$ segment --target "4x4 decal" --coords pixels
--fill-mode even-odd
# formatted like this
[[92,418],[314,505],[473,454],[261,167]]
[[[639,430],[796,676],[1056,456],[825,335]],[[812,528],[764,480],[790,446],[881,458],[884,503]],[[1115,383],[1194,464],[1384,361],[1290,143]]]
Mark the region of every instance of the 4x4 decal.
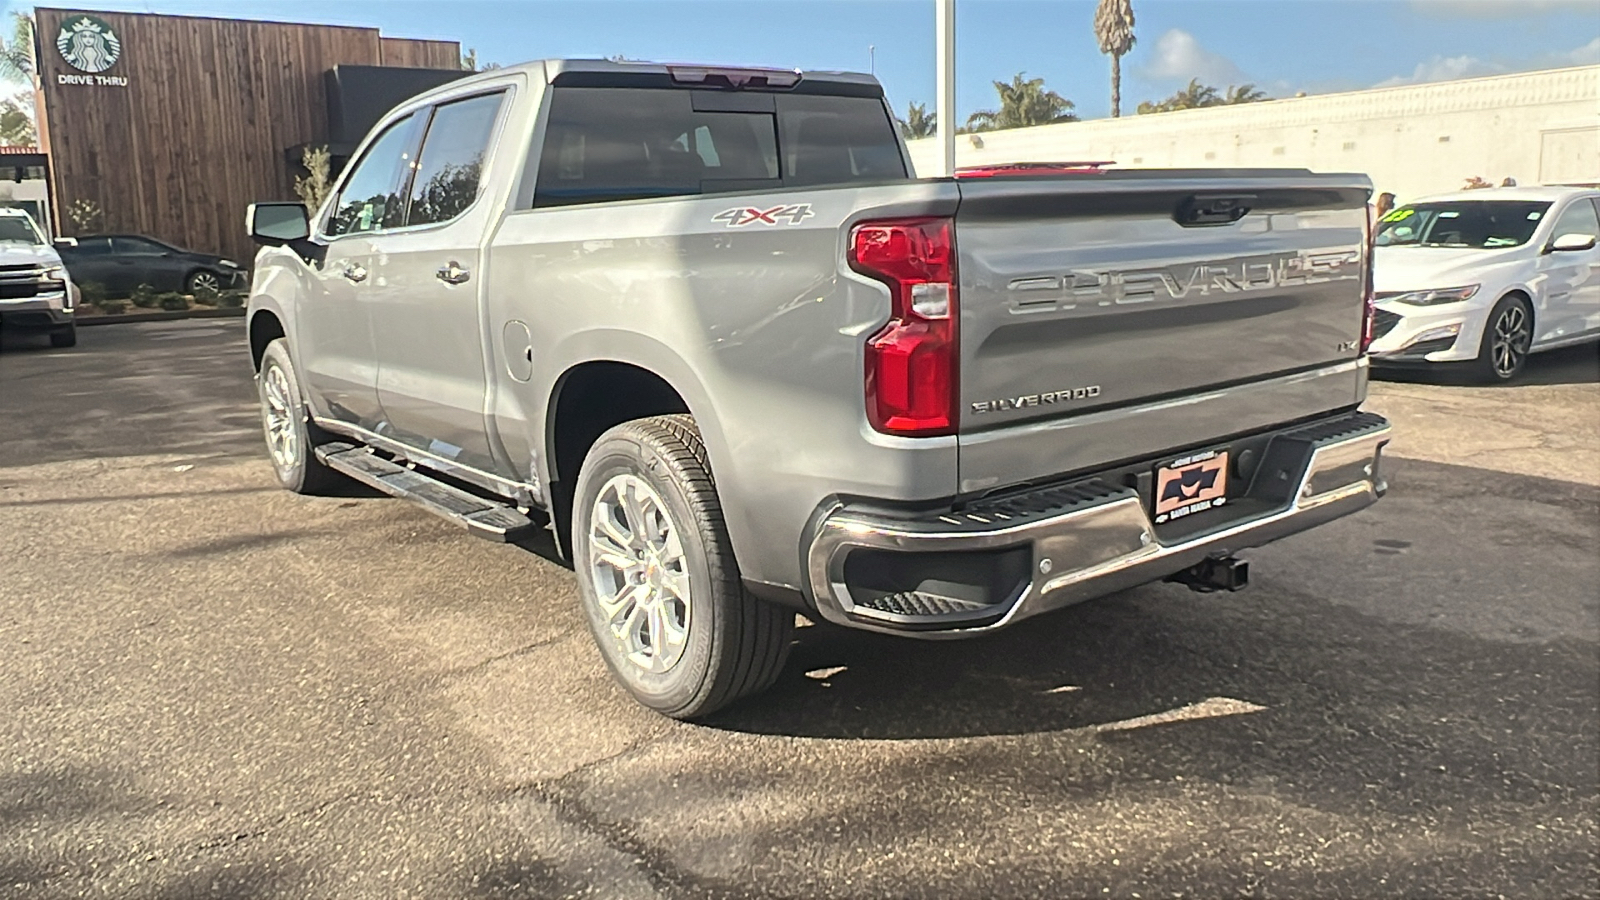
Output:
[[771,207],[765,210],[749,207],[728,209],[712,217],[712,221],[724,222],[727,227],[738,227],[758,223],[769,225],[779,224],[779,220],[783,220],[790,225],[798,225],[806,218],[813,215],[810,203]]

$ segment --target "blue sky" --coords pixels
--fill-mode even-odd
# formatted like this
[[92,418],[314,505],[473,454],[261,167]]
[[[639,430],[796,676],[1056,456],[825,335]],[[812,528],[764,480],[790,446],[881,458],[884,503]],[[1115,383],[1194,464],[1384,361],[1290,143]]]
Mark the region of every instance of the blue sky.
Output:
[[[916,100],[932,106],[934,90],[934,16],[932,0],[362,0],[105,0],[89,0],[77,8],[254,18],[376,26],[392,36],[454,39],[477,50],[479,60],[509,63],[544,57],[624,56],[638,59],[866,70],[875,45],[875,68],[897,110]],[[1276,97],[1600,62],[1600,3],[1595,0],[1133,0],[1138,44],[1124,62],[1124,110],[1171,93],[1194,76],[1220,87],[1249,81]],[[1091,29],[1095,0],[957,0],[958,112],[962,116],[995,103],[991,83],[1023,70],[1072,100],[1085,118],[1109,112],[1109,60],[1099,53]]]

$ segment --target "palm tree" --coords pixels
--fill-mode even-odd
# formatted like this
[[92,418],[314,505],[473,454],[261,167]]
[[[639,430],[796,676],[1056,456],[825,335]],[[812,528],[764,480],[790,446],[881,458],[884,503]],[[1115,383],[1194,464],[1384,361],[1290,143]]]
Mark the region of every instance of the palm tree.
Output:
[[9,39],[0,36],[0,80],[31,84],[35,70],[33,30],[33,20],[26,14],[16,11],[11,11],[12,34]]
[[1254,83],[1247,83],[1237,86],[1229,86],[1225,95],[1223,102],[1228,105],[1232,105],[1255,102],[1270,99],[1263,91],[1256,89]]
[[908,139],[914,139],[934,136],[936,132],[936,114],[927,112],[926,105],[914,102],[909,104],[906,118],[900,123],[903,134]]
[[1017,73],[1011,83],[993,82],[1000,101],[999,110],[981,110],[970,115],[966,124],[967,131],[977,132],[1075,121],[1079,119],[1072,111],[1076,104],[1053,91],[1045,89],[1042,77],[1024,81],[1022,73]]
[[1133,31],[1135,20],[1130,0],[1100,0],[1094,19],[1094,28],[1101,52],[1110,55],[1112,60],[1111,91],[1111,117],[1120,117],[1121,83],[1120,59],[1132,49],[1136,41]]
[[[1171,96],[1158,102],[1141,102],[1137,109],[1138,114],[1154,113],[1216,106],[1224,103],[1215,87],[1201,84],[1196,77],[1188,85]],[[1253,90],[1253,86],[1244,86]]]

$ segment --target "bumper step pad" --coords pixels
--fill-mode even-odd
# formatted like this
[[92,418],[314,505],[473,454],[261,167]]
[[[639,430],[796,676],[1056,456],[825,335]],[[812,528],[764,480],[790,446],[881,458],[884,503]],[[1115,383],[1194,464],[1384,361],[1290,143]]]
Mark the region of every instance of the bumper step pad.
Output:
[[380,457],[365,448],[341,442],[318,445],[314,451],[318,460],[328,467],[387,494],[414,502],[436,515],[461,525],[472,535],[497,542],[511,542],[532,535],[536,527],[530,518],[513,507],[483,498],[440,481],[419,470],[410,469]]
[[955,617],[979,611],[990,610],[991,606],[968,600],[943,596],[922,591],[907,591],[893,594],[887,594],[858,602],[857,607],[897,616],[944,617]]

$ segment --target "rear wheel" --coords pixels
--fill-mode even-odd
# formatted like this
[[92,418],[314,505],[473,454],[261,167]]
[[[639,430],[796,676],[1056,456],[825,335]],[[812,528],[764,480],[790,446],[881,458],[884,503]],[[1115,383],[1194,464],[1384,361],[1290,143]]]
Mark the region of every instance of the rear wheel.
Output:
[[264,432],[275,474],[283,488],[302,494],[323,494],[342,483],[343,477],[317,461],[312,451],[314,445],[331,439],[310,421],[285,340],[281,337],[269,343],[263,355],[257,380]]
[[76,327],[74,323],[52,330],[49,336],[52,347],[59,348],[68,348],[73,347],[77,344]]
[[1500,299],[1490,312],[1480,346],[1480,352],[1473,364],[1479,379],[1491,383],[1504,383],[1513,380],[1524,369],[1531,344],[1533,322],[1531,305],[1522,296],[1513,294]]
[[703,716],[772,685],[788,657],[793,630],[794,612],[752,597],[744,590],[701,439],[690,416],[672,415],[634,420],[610,429],[597,440],[583,462],[573,503],[573,560],[586,617],[608,667],[640,703],[666,715],[684,719]]

